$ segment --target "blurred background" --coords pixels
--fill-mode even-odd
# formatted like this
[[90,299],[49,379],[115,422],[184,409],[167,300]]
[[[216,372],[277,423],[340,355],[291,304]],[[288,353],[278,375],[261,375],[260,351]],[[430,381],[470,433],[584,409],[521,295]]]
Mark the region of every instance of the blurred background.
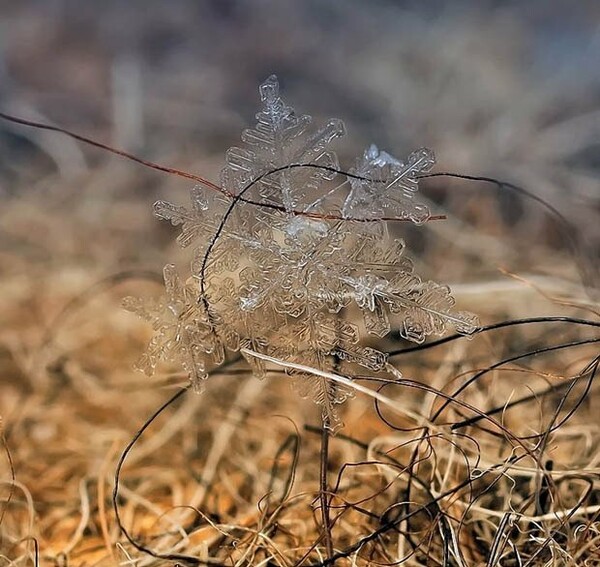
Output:
[[[333,116],[343,119],[349,133],[336,149],[347,168],[371,141],[400,158],[419,146],[428,146],[438,154],[438,171],[488,175],[519,183],[557,208],[584,233],[589,252],[600,248],[598,213],[600,209],[600,5],[594,1],[464,2],[414,2],[335,0],[277,0],[131,1],[23,0],[0,3],[0,109],[15,115],[59,125],[159,162],[187,169],[216,180],[227,148],[238,143],[241,129],[252,123],[258,104],[257,85],[272,73],[278,74],[285,97],[299,112],[312,114],[317,122]],[[60,207],[64,220],[84,207],[87,225],[106,225],[106,215],[118,217],[118,230],[126,232],[142,221],[127,215],[129,200],[142,195],[148,207],[156,196],[166,192],[184,202],[189,185],[79,145],[65,137],[0,122],[0,191],[6,211],[7,199],[27,197],[47,209],[49,193],[61,186]],[[470,275],[454,268],[456,254],[464,254],[493,270],[500,264],[513,270],[543,264],[537,244],[564,251],[567,263],[571,254],[555,222],[540,206],[488,186],[439,179],[424,185],[424,194],[451,218],[432,229],[442,272],[451,279]],[[402,228],[416,253],[432,246],[428,232]],[[5,228],[4,248],[24,238],[30,246],[41,246],[16,227]],[[118,263],[149,259],[120,242],[125,246]],[[160,232],[172,242],[168,228],[153,225]]]
[[[217,180],[225,150],[238,142],[241,129],[251,124],[258,105],[257,85],[272,73],[278,74],[285,97],[299,112],[312,114],[317,122],[333,116],[344,119],[349,134],[336,146],[342,163],[351,168],[355,158],[372,142],[400,158],[420,145],[436,151],[439,171],[486,175],[521,184],[559,209],[584,235],[588,254],[600,248],[598,213],[600,209],[600,5],[595,1],[565,2],[415,2],[328,0],[294,2],[283,0],[129,1],[25,0],[0,4],[0,107],[4,112],[61,126],[148,158]],[[110,221],[119,235],[117,265],[137,262],[162,265],[139,249],[137,238],[173,242],[168,228],[151,224],[140,237],[142,218],[128,213],[134,197],[142,197],[147,211],[158,194],[185,201],[189,184],[122,161],[58,135],[0,122],[0,194],[5,212],[9,201],[31,199],[47,211],[58,206],[63,219],[84,214],[86,229],[104,230]],[[566,265],[572,255],[561,232],[543,208],[508,192],[472,183],[440,179],[423,184],[424,193],[450,220],[427,231],[402,228],[412,250],[437,252],[436,273],[454,279],[476,274],[475,266],[529,268],[544,264],[538,245],[564,251]],[[3,221],[3,249],[19,242],[32,253],[48,257],[47,243],[30,236],[31,219],[18,226]],[[73,239],[51,243],[57,249],[69,242],[93,247],[94,235],[83,238],[77,225]],[[472,259],[468,271],[457,267],[456,254]]]
[[[422,276],[450,284],[460,307],[478,314],[483,324],[525,316],[570,314],[590,317],[600,241],[600,3],[596,0],[461,1],[250,0],[0,0],[0,112],[59,126],[157,162],[218,180],[226,149],[239,143],[241,129],[253,124],[259,104],[258,84],[277,73],[286,102],[321,123],[331,117],[342,118],[349,133],[335,145],[343,167],[349,168],[371,142],[401,159],[423,145],[436,151],[439,171],[490,176],[521,185],[565,215],[568,229],[535,200],[481,183],[437,178],[421,182],[421,196],[448,219],[415,228],[403,222],[390,228],[406,240],[407,251]],[[177,248],[175,228],[152,217],[152,204],[158,197],[185,204],[192,182],[147,169],[66,137],[0,120],[0,420],[0,446],[5,435],[20,488],[0,525],[0,549],[19,565],[32,564],[32,533],[39,541],[42,557],[55,564],[115,565],[113,545],[120,537],[110,513],[110,489],[118,455],[142,422],[186,379],[178,365],[164,365],[152,380],[132,370],[149,337],[150,326],[120,308],[123,296],[160,295],[163,264],[190,262],[189,251]],[[221,375],[203,396],[191,396],[158,421],[159,433],[143,442],[126,475],[130,487],[164,511],[191,502],[210,446],[209,462],[245,479],[247,463],[259,462],[267,471],[279,446],[294,429],[282,413],[299,425],[318,422],[313,405],[299,403],[284,381],[263,382],[248,396],[251,381]],[[532,346],[579,335],[579,328],[546,327],[465,341],[439,359],[426,356],[401,362],[407,376],[445,388],[459,372]],[[569,471],[598,461],[597,401],[589,402],[556,459]],[[486,409],[531,392],[539,376],[517,374],[467,392],[469,402]],[[389,431],[361,397],[348,404],[347,433],[366,440]],[[580,351],[537,364],[547,374],[561,379],[579,372]],[[226,482],[206,508],[236,523],[236,506],[217,501],[230,487]],[[151,533],[165,529],[162,515],[150,506],[140,519]],[[252,514],[269,487],[258,482],[244,497]],[[317,467],[306,465],[299,476],[300,489],[314,490]],[[319,456],[317,439],[306,439],[301,463],[315,463]],[[402,390],[402,403],[418,411],[425,406],[421,394]],[[537,408],[517,411],[527,432]],[[357,457],[336,448],[335,467]],[[251,417],[237,430],[236,403]],[[92,503],[91,520],[83,513],[87,485]],[[127,501],[128,518],[138,517],[135,498]],[[501,452],[492,442],[486,458],[492,463]],[[2,480],[10,479],[8,463],[1,452]],[[235,424],[223,438],[217,424]],[[588,294],[581,287],[582,270],[587,278]],[[311,514],[310,492],[302,511]],[[523,483],[524,500],[534,492]],[[0,498],[10,499],[7,481]],[[573,536],[573,547],[587,549]],[[499,268],[526,279],[517,281]],[[481,524],[489,530],[491,515]]]

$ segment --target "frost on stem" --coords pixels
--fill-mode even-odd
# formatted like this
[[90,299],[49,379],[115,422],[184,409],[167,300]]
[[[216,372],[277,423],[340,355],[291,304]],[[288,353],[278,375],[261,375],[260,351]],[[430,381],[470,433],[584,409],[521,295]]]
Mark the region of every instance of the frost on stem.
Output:
[[[329,148],[331,142],[345,133],[341,120],[331,120],[322,128],[313,128],[311,116],[297,114],[280,98],[278,80],[272,75],[259,87],[262,108],[256,116],[258,124],[242,133],[242,146],[229,149],[220,179],[225,193],[240,196],[236,201],[198,187],[192,188],[189,208],[158,200],[154,207],[156,216],[180,227],[179,244],[193,248],[190,279],[183,285],[172,266],[165,267],[166,298],[156,304],[129,299],[126,305],[152,322],[155,334],[139,366],[151,374],[159,358],[179,359],[196,387],[206,378],[206,367],[222,362],[226,350],[247,349],[325,371],[337,368],[348,376],[358,366],[377,372],[386,369],[386,354],[362,344],[367,336],[384,337],[394,327],[409,341],[422,342],[428,335],[444,333],[448,326],[465,335],[475,331],[478,321],[471,314],[454,311],[454,301],[447,286],[420,279],[404,252],[404,242],[390,237],[384,217],[424,223],[430,212],[417,198],[418,175],[431,169],[435,161],[432,151],[419,148],[403,162],[371,145],[348,174],[340,173],[336,153]],[[292,372],[296,391],[321,405],[324,421],[332,431],[342,425],[335,408],[353,394],[351,390],[312,374]],[[247,360],[258,377],[266,373],[265,361],[250,356]]]

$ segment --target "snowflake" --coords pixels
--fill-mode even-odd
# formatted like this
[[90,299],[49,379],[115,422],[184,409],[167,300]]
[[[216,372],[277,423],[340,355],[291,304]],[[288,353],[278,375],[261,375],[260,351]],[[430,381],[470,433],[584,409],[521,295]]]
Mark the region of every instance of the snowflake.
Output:
[[[341,120],[330,120],[324,127],[314,130],[310,116],[298,114],[280,98],[278,81],[273,75],[259,87],[262,106],[255,127],[242,133],[243,146],[229,149],[221,176],[223,194],[209,194],[200,186],[191,190],[191,209],[159,200],[153,207],[157,216],[181,228],[179,244],[194,247],[189,284],[182,285],[172,265],[165,268],[166,300],[145,306],[130,298],[127,305],[153,323],[155,334],[140,367],[151,373],[159,358],[179,358],[195,385],[202,384],[208,365],[220,364],[226,350],[248,350],[323,370],[340,370],[350,375],[356,366],[378,372],[386,369],[386,354],[363,344],[369,335],[382,339],[394,327],[409,341],[422,342],[430,334],[443,334],[449,326],[466,335],[475,332],[478,322],[472,314],[454,311],[454,301],[448,287],[416,276],[402,240],[390,238],[386,219],[406,220],[419,224],[430,218],[429,209],[417,200],[418,176],[431,169],[435,161],[432,151],[419,148],[403,162],[371,145],[348,174],[340,172],[337,156],[328,146],[345,131]],[[296,391],[321,405],[324,426],[333,431],[342,425],[336,410],[353,392],[312,373],[292,372]],[[254,374],[261,376],[267,371],[264,361],[245,354]]]
[[137,367],[148,375],[152,375],[159,360],[163,359],[179,362],[187,372],[194,388],[198,392],[202,390],[203,381],[207,378],[206,364],[208,360],[218,365],[224,361],[223,343],[214,336],[213,324],[197,302],[197,295],[191,287],[182,283],[174,266],[170,264],[165,266],[163,273],[166,291],[166,296],[158,301],[140,299],[129,297],[124,300],[124,307],[152,323],[154,335],[146,351],[137,363]]

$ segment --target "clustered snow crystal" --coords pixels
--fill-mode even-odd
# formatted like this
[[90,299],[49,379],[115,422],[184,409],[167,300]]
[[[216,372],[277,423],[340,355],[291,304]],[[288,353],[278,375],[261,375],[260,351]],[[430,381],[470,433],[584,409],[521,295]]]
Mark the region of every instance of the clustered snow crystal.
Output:
[[[335,118],[316,131],[309,115],[298,115],[280,98],[278,81],[273,75],[259,87],[262,104],[255,127],[242,132],[243,147],[230,148],[221,177],[222,194],[199,187],[192,188],[190,209],[159,200],[154,207],[156,215],[180,227],[179,243],[194,250],[190,277],[183,281],[172,264],[164,268],[166,298],[153,302],[127,298],[126,307],[152,322],[155,334],[138,366],[150,375],[160,359],[175,359],[184,366],[196,391],[201,389],[209,368],[224,361],[226,351],[243,351],[256,376],[265,374],[264,361],[248,354],[248,350],[323,370],[335,368],[349,376],[357,366],[374,371],[385,370],[386,354],[362,344],[367,336],[385,337],[393,326],[404,338],[419,343],[431,334],[442,334],[448,326],[468,335],[476,329],[477,321],[471,314],[453,311],[454,301],[447,286],[420,279],[404,254],[404,242],[389,236],[387,218],[422,223],[429,219],[429,209],[417,200],[418,175],[429,171],[435,162],[432,151],[422,148],[413,153],[403,162],[371,145],[347,174],[340,173],[336,154],[328,146],[345,132],[343,123]],[[324,424],[333,431],[341,425],[335,408],[352,394],[350,390],[315,374],[292,371],[297,392],[321,405]]]

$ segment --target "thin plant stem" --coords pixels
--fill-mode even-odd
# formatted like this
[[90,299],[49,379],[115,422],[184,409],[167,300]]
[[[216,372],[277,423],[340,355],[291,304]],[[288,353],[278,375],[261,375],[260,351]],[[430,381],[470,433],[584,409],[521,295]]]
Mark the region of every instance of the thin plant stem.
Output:
[[329,418],[325,416],[322,419],[321,445],[320,458],[320,486],[319,493],[321,508],[321,512],[327,557],[328,560],[332,558],[334,554],[333,542],[331,531],[331,523],[329,511],[328,480],[329,448],[329,440],[330,436],[329,429]]

